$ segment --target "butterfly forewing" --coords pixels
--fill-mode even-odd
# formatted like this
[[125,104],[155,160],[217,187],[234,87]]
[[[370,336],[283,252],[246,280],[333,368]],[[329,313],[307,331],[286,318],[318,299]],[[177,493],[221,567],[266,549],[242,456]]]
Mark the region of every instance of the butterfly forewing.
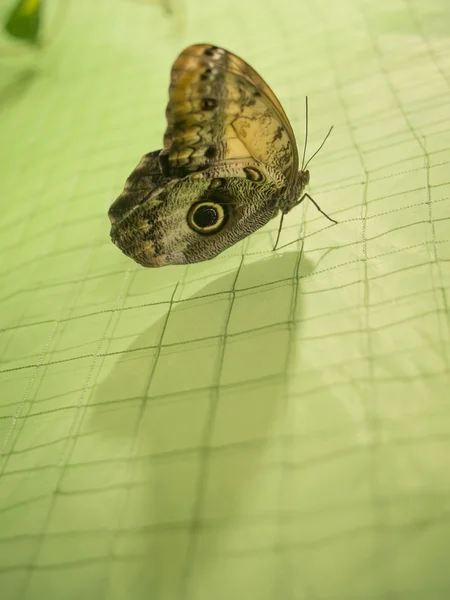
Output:
[[161,154],[161,165],[168,176],[181,177],[203,170],[220,161],[238,161],[253,160],[280,172],[290,185],[294,179],[298,169],[298,156],[294,134],[287,118],[276,96],[265,82],[245,61],[223,49],[204,44],[189,47],[181,53],[173,65],[166,116],[168,125],[164,138],[164,148]]

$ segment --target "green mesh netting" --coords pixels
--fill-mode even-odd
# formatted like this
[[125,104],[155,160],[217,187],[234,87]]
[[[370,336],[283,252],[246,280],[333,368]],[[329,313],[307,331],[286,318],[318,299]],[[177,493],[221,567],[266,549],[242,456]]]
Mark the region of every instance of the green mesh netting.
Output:
[[[2,600],[104,599],[201,600],[447,600],[450,596],[449,552],[450,432],[449,397],[450,181],[450,10],[447,0],[307,0],[182,0],[163,3],[125,0],[63,0],[68,10],[50,34],[58,1],[45,4],[44,43],[35,51],[4,33],[0,48],[1,207],[0,232],[0,593]],[[311,166],[311,193],[323,209],[340,222],[334,227],[306,202],[287,216],[281,240],[287,247],[272,253],[278,222],[274,222],[211,262],[191,266],[146,270],[125,257],[110,243],[107,210],[142,155],[162,146],[170,66],[183,47],[199,41],[222,45],[246,59],[270,83],[289,115],[300,147],[304,138],[304,95],[310,100],[310,155],[333,123],[336,129]],[[14,3],[1,0],[4,19]]]

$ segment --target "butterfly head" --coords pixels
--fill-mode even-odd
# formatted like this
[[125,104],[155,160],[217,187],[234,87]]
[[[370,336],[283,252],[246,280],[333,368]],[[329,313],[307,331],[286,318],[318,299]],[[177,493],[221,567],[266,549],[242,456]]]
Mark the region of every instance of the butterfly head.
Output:
[[310,178],[309,170],[299,170],[296,175],[293,183],[286,191],[285,195],[281,196],[278,204],[283,214],[286,214],[298,205],[300,198],[303,196],[305,187],[309,184]]
[[296,180],[294,186],[294,206],[295,206],[304,193],[305,187],[309,184],[310,180],[310,174],[309,170],[300,170],[297,174]]
[[297,177],[297,186],[300,193],[302,192],[305,187],[309,184],[310,180],[310,174],[309,170],[302,170],[298,172]]

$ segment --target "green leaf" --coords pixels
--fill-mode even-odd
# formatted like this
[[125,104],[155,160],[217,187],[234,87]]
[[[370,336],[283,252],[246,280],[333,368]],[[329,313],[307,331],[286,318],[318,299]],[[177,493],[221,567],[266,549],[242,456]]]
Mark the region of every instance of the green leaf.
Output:
[[23,40],[32,44],[37,44],[39,41],[40,25],[43,0],[19,0],[11,12],[5,23],[4,28],[11,36]]

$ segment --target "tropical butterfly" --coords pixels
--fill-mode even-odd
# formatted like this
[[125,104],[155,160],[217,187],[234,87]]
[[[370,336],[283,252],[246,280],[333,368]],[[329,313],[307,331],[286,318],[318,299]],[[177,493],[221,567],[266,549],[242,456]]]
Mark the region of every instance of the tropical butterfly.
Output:
[[266,224],[280,212],[283,216],[307,197],[323,212],[304,190],[309,181],[309,172],[304,164],[305,152],[300,170],[298,153],[294,133],[281,104],[264,80],[242,59],[222,48],[205,44],[187,47],[178,57],[172,67],[168,106],[166,112],[167,125],[163,149],[146,154],[128,178],[123,191],[109,209],[112,241],[129,257],[146,267],[193,263],[211,259]]

